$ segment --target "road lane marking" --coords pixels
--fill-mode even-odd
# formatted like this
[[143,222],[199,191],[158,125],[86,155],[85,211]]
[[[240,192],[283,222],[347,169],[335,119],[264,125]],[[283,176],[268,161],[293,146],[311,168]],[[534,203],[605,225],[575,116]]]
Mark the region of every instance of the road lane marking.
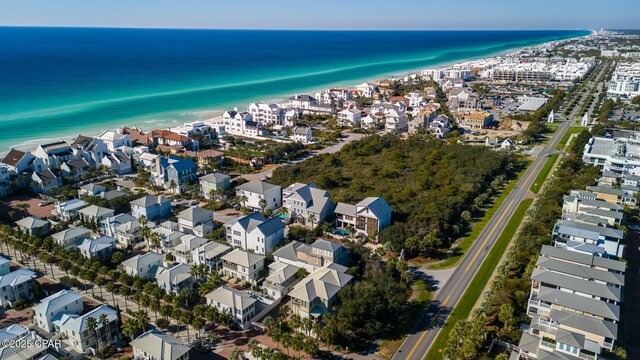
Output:
[[[487,243],[493,234],[498,228],[500,223],[503,219],[509,212],[514,203],[515,198],[509,201],[508,205],[503,214],[502,214],[485,239],[480,248],[475,254],[470,262],[465,269],[465,272],[468,272],[471,267],[475,262],[477,258],[480,254],[483,247],[485,247]],[[540,161],[535,167],[531,173],[526,177],[522,183],[524,186],[532,177],[537,172],[540,165],[546,163],[546,161]]]

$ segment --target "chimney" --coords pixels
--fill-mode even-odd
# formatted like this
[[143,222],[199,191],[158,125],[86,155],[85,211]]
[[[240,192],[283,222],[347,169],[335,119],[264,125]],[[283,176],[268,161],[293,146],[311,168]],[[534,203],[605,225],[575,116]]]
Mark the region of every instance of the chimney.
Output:
[[295,94],[295,98],[296,100],[299,99],[299,94]]
[[237,112],[238,112],[238,108],[236,107],[234,107],[234,111]]

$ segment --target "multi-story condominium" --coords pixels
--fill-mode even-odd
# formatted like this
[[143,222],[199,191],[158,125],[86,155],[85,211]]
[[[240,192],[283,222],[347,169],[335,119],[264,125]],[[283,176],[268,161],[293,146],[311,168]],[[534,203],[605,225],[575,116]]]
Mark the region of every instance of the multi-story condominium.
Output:
[[285,225],[279,217],[274,217],[267,219],[261,213],[256,211],[240,217],[231,221],[225,225],[226,231],[226,239],[229,244],[235,247],[239,247],[245,250],[252,251],[258,254],[265,255],[271,251],[284,237]]
[[191,274],[191,266],[186,264],[180,263],[170,268],[160,267],[156,274],[156,279],[158,286],[164,290],[167,294],[172,293],[179,294],[181,290],[192,287],[195,281]]
[[217,137],[216,131],[208,124],[202,121],[193,121],[195,122],[185,123],[181,126],[169,129],[172,131],[182,136],[192,139],[196,136],[200,137],[201,135],[204,144],[210,144],[212,140]]
[[56,243],[68,250],[78,249],[76,248],[86,239],[91,238],[91,230],[83,227],[76,228],[67,229],[57,233],[53,234],[52,237]]
[[337,125],[343,127],[359,127],[360,122],[362,117],[361,111],[356,108],[352,108],[350,109],[346,109],[341,111],[337,113],[338,118],[337,121]]
[[336,263],[345,266],[349,266],[349,257],[348,248],[339,243],[323,239],[319,239],[310,245],[297,241],[293,241],[275,251],[273,257],[275,261],[306,269],[308,272],[312,272],[331,263]]
[[369,98],[373,96],[375,93],[379,93],[378,87],[375,84],[367,83],[366,82],[361,84],[354,87],[356,94],[357,92],[360,96]]
[[604,172],[612,172],[620,176],[626,173],[640,175],[640,132],[626,131],[614,131],[614,137],[610,138],[596,137],[592,137],[585,146],[583,154],[583,160],[587,163],[598,167]]
[[222,190],[222,191],[230,189],[230,176],[224,174],[218,173],[213,173],[200,177],[199,179],[202,193],[205,198],[209,200],[213,198],[212,195],[212,191],[214,192]]
[[155,221],[168,218],[171,214],[171,202],[168,198],[161,196],[148,195],[130,202],[132,215],[138,219],[144,216],[147,221]]
[[[118,343],[120,340],[118,317],[116,310],[106,305],[100,305],[100,306],[82,315],[73,314],[69,314],[62,312],[52,321],[59,333],[64,334],[63,343],[67,345],[74,351],[78,353],[84,353],[91,348],[95,353],[99,349],[105,348]],[[95,319],[96,323],[96,330],[90,331],[87,326],[89,317]],[[103,315],[106,316],[107,323],[103,325],[99,320]]]
[[600,185],[598,186],[588,186],[586,191],[589,191],[596,195],[597,199],[606,201],[607,202],[615,204],[635,206],[637,202],[636,198],[637,188],[635,187],[628,188],[622,187],[618,189],[614,188],[610,185]]
[[239,249],[236,249],[231,252],[222,256],[222,274],[227,276],[254,284],[259,280],[260,273],[264,268],[265,256]]
[[282,206],[282,192],[280,186],[271,184],[258,180],[254,180],[236,187],[236,197],[245,199],[247,200],[242,201],[242,205],[256,210],[264,210],[269,209],[274,210]]
[[111,130],[106,130],[96,137],[96,138],[100,140],[105,144],[110,152],[115,152],[117,148],[124,146],[128,147],[132,147],[132,142],[131,138],[129,134],[121,134],[120,132]]
[[208,305],[217,309],[221,312],[226,312],[230,314],[232,319],[237,325],[243,329],[246,329],[250,327],[252,319],[257,315],[256,306],[257,299],[248,293],[231,288],[221,286],[206,295],[207,306]]
[[329,194],[326,190],[317,189],[314,184],[310,184],[294,183],[282,190],[282,195],[283,199],[282,206],[287,209],[287,217],[292,221],[308,224],[313,227],[325,221],[334,211],[336,205],[331,199]]
[[278,299],[287,294],[288,294],[299,281],[297,274],[298,274],[299,268],[293,265],[278,261],[268,265],[269,273],[262,285],[263,291],[267,296],[273,299]]
[[452,89],[448,95],[448,105],[451,110],[474,110],[480,108],[480,100],[478,95],[468,88]]
[[292,300],[292,312],[304,318],[316,318],[328,312],[335,302],[339,291],[350,282],[353,277],[345,273],[348,268],[338,264],[332,263],[311,273],[297,284],[288,294]]
[[232,247],[216,242],[210,242],[197,248],[192,252],[193,262],[194,265],[198,265],[203,264],[208,267],[209,271],[213,271],[218,270],[222,267],[222,256],[231,251]]
[[178,221],[179,229],[182,233],[193,234],[200,236],[204,236],[208,234],[213,230],[214,224],[213,220],[214,212],[209,210],[195,206],[182,210],[176,217]]
[[133,349],[134,360],[189,360],[189,354],[191,347],[186,343],[174,337],[164,333],[156,329],[152,329],[144,333],[130,343]]
[[41,159],[36,157],[30,152],[24,152],[13,148],[12,147],[6,155],[0,160],[0,163],[4,164],[12,174],[21,174],[25,172],[37,172],[45,170],[47,168],[45,164]]
[[33,155],[41,159],[49,169],[58,169],[62,163],[74,160],[73,151],[69,144],[62,140],[45,144],[40,144],[34,152]]
[[85,239],[78,247],[82,255],[89,259],[97,258],[103,261],[110,259],[111,255],[115,249],[116,240],[111,237],[103,236],[96,239]]
[[336,227],[344,229],[351,227],[358,233],[369,236],[373,234],[377,234],[385,228],[390,225],[391,221],[392,209],[382,197],[369,197],[354,205],[343,203],[338,203],[335,210],[336,222]]
[[109,150],[106,144],[101,140],[97,138],[78,135],[70,145],[72,149],[75,158],[81,158],[83,159],[92,166],[96,167],[101,161],[103,157],[107,154]]
[[254,121],[253,117],[247,112],[238,112],[236,107],[233,111],[226,111],[223,115],[223,119],[225,126],[225,130],[228,134],[240,136],[261,136],[265,133],[260,122]]
[[640,95],[640,64],[636,62],[634,63],[618,63],[610,81],[609,82],[607,92],[612,95],[624,95],[630,97],[632,97]]
[[553,231],[553,235],[556,246],[565,248],[575,251],[586,251],[590,253],[598,253],[603,256],[621,258],[624,250],[624,245],[621,244],[621,240],[625,237],[622,230],[601,226],[595,225],[591,223],[584,223],[566,220],[558,220],[555,225]]
[[72,290],[62,290],[41,300],[40,303],[33,307],[34,315],[34,324],[46,332],[53,333],[55,329],[53,321],[58,314],[62,312],[67,313],[71,313],[79,315],[83,312],[83,306],[82,295]]
[[284,125],[284,117],[285,109],[281,108],[278,104],[274,103],[269,103],[259,102],[257,103],[251,103],[248,108],[248,113],[252,116],[253,121],[258,122],[264,125]]
[[49,221],[43,220],[33,216],[29,216],[15,222],[16,226],[23,232],[32,236],[41,237],[47,235],[50,231],[50,225]]
[[122,265],[126,273],[132,276],[139,277],[145,279],[151,279],[155,278],[157,272],[163,264],[163,256],[155,252],[151,251],[144,254],[137,255],[129,259],[122,262]]
[[531,277],[532,288],[528,304],[528,314],[532,319],[528,330],[523,334],[519,345],[512,355],[512,358],[525,360],[534,359],[583,359],[598,360],[603,349],[611,350],[618,337],[618,327],[624,282],[625,263],[589,254],[584,254],[546,245],[542,249],[542,254],[537,261]]

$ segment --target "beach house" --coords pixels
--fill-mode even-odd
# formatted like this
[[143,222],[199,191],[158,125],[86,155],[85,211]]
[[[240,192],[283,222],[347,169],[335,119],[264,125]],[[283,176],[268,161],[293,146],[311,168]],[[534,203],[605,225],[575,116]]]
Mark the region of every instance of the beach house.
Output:
[[236,249],[231,252],[222,256],[222,274],[225,276],[254,284],[256,283],[260,276],[260,272],[264,269],[265,256],[251,252],[245,251],[240,249]]
[[147,195],[145,196],[130,202],[131,210],[131,214],[138,219],[144,216],[147,221],[156,221],[168,218],[171,214],[171,202],[168,198],[161,196]]
[[225,224],[226,241],[232,246],[237,247],[263,255],[269,253],[284,237],[285,225],[279,217],[274,217],[267,219],[259,212],[256,211],[237,218]]
[[163,256],[155,252],[151,251],[146,253],[137,255],[122,262],[123,268],[128,275],[146,279],[154,279],[158,270],[163,266]]
[[292,300],[292,313],[297,314],[303,318],[309,318],[316,319],[328,312],[335,302],[339,291],[350,282],[353,277],[345,273],[348,268],[334,263],[332,263],[311,273],[297,284],[288,294]]
[[53,321],[59,313],[66,313],[79,315],[83,312],[84,306],[82,301],[83,297],[82,295],[72,290],[61,290],[41,300],[39,304],[33,306],[34,316],[34,324],[41,329],[49,333],[52,333],[56,330],[54,326]]
[[[230,189],[230,176],[225,174],[217,173],[213,173],[206,175],[199,178],[200,185],[202,194],[206,199],[211,200],[215,196],[215,193],[224,191]],[[212,197],[212,191],[214,194]]]
[[336,225],[337,228],[346,229],[351,228],[356,232],[367,236],[378,233],[391,224],[392,209],[382,197],[369,197],[354,205],[343,203],[338,203],[335,209]]
[[289,220],[300,223],[307,224],[313,227],[325,221],[329,216],[333,214],[336,205],[332,200],[328,192],[317,188],[314,184],[294,183],[282,190],[282,206],[287,209],[286,215]]
[[162,332],[156,329],[152,329],[144,333],[131,342],[134,358],[136,360],[189,360],[189,353],[192,347],[183,341]]
[[245,329],[249,328],[254,317],[257,313],[256,308],[257,301],[255,297],[248,293],[228,287],[222,286],[205,295],[206,299],[207,305],[217,309],[221,313],[225,312],[231,315],[233,322],[237,324],[240,328]]
[[282,195],[280,186],[271,184],[257,180],[253,180],[236,187],[236,197],[242,200],[242,205],[255,210],[264,210],[269,209],[274,210],[278,208],[282,205]]

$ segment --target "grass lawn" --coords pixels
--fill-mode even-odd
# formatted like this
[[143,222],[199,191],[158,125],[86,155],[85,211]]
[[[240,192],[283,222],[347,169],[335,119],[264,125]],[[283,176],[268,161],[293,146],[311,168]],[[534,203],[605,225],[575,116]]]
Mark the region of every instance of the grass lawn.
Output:
[[431,269],[446,269],[457,265],[483,230],[488,222],[494,215],[521,178],[524,173],[531,163],[529,161],[526,166],[518,173],[516,178],[509,182],[494,200],[490,207],[486,209],[482,217],[472,225],[469,235],[459,241],[455,249],[455,253],[444,260],[428,266]]
[[530,189],[534,194],[538,194],[538,193],[552,168],[558,158],[559,154],[553,154],[547,159],[539,174],[538,174],[530,188]]
[[391,359],[395,353],[400,347],[404,341],[408,333],[412,330],[415,325],[416,319],[419,319],[433,298],[433,293],[424,280],[420,279],[414,281],[418,291],[418,295],[411,305],[408,314],[399,319],[399,323],[391,334],[381,341],[379,351],[379,355],[386,359]]
[[444,352],[450,333],[457,322],[468,318],[474,306],[482,294],[484,288],[491,277],[499,262],[523,219],[526,212],[533,201],[532,199],[525,199],[518,206],[488,255],[484,261],[460,300],[450,315],[446,323],[435,340],[425,358],[430,360],[439,359],[444,359]]
[[583,131],[584,130],[588,129],[587,127],[577,126],[571,126],[567,131],[561,140],[556,148],[556,150],[560,151],[563,150],[569,139],[572,134],[577,134]]

